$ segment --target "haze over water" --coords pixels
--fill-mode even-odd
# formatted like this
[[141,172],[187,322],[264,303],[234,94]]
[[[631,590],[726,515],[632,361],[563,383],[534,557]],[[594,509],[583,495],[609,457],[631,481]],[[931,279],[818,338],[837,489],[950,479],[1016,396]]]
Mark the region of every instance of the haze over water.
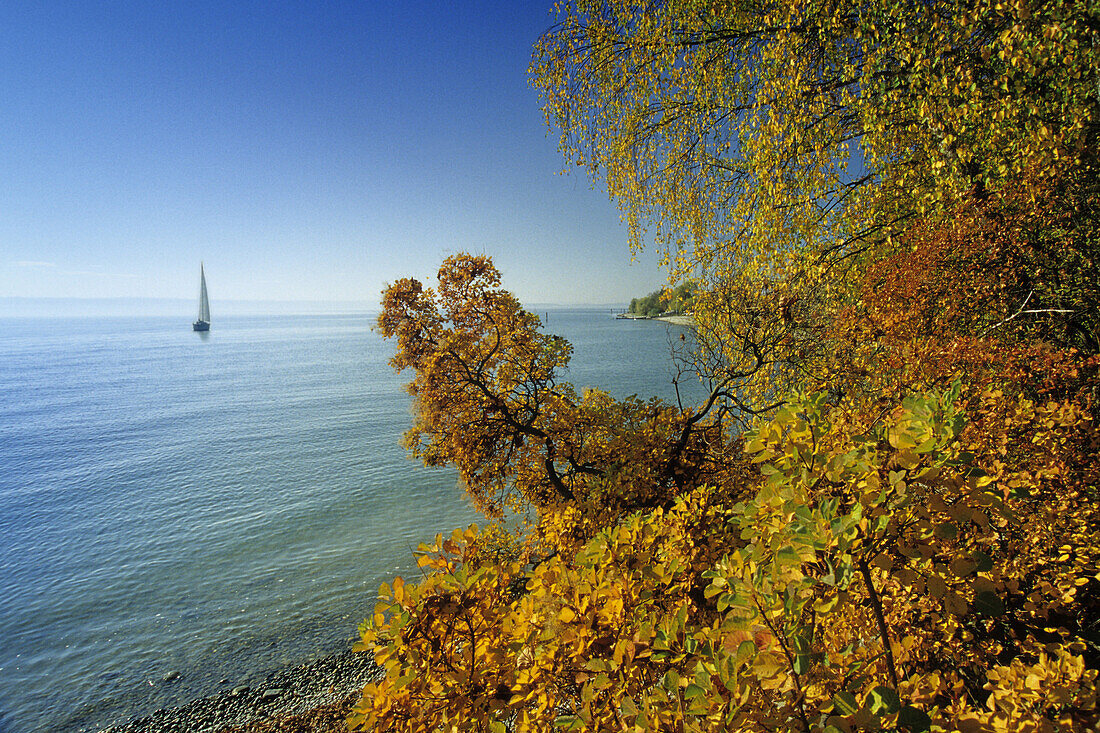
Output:
[[[0,318],[0,566],[0,733],[72,730],[104,726],[241,684],[258,683],[270,670],[343,650],[372,607],[378,585],[398,574],[416,577],[411,549],[436,534],[479,521],[448,470],[429,470],[408,459],[397,442],[411,420],[404,381],[385,363],[394,348],[370,330],[373,315],[216,317],[210,335],[194,334],[185,318]],[[565,378],[580,386],[597,386],[617,395],[672,396],[668,328],[659,323],[614,321],[607,309],[549,310],[547,328],[575,344],[574,364]]]

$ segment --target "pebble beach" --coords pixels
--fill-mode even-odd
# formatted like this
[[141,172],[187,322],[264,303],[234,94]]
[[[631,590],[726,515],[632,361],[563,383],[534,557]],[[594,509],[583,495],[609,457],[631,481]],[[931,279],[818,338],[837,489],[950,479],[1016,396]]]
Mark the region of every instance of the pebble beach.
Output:
[[216,695],[197,699],[178,707],[159,710],[149,715],[103,729],[102,733],[257,733],[263,731],[312,731],[339,730],[347,711],[356,700],[363,685],[382,674],[370,655],[349,650],[314,662],[273,672],[259,685],[234,687]]

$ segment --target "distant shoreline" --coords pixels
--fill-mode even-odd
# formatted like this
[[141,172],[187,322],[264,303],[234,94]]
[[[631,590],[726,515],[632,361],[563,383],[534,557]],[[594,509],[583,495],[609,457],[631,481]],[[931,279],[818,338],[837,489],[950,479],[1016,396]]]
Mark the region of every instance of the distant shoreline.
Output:
[[687,326],[695,326],[693,316],[687,315],[640,316],[636,316],[627,314],[618,314],[615,319],[624,320],[648,320],[659,321],[676,325]]

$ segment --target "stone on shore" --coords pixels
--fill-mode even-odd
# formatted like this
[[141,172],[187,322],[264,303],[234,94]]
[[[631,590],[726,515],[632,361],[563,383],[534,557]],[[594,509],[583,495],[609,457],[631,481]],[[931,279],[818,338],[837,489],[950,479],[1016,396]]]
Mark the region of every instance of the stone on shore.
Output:
[[[349,702],[367,682],[383,673],[368,654],[348,651],[300,666],[278,670],[272,673],[258,686],[239,685],[216,695],[195,700],[179,707],[159,710],[150,715],[108,728],[103,733],[214,733],[233,728],[240,730],[265,730],[264,720],[271,719],[307,721],[318,717],[338,717]],[[293,730],[313,730],[308,727],[300,727]]]

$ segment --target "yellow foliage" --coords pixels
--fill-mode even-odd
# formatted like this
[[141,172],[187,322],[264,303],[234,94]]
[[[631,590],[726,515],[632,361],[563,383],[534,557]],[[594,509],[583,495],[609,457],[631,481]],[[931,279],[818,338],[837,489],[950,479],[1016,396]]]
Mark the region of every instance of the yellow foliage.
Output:
[[[808,730],[818,721],[845,730],[900,726],[913,730],[1081,729],[1096,721],[1095,670],[1086,668],[1081,655],[1094,611],[1078,590],[1096,587],[1100,556],[1083,533],[1100,525],[1095,493],[1076,483],[1092,463],[1078,452],[1079,440],[1095,438],[1091,421],[1076,401],[1009,402],[994,388],[962,409],[959,384],[944,392],[911,396],[870,426],[820,394],[793,398],[769,420],[761,421],[744,443],[761,479],[750,498],[704,485],[680,495],[672,504],[618,517],[574,550],[558,536],[548,555],[507,561],[477,548],[500,543],[475,527],[420,549],[431,573],[415,588],[401,581],[382,588],[376,615],[361,628],[362,643],[387,670],[386,678],[367,687],[352,722],[364,729],[393,730],[545,730],[553,726],[574,730],[762,729],[767,726]],[[1002,440],[987,442],[974,426],[1003,422]],[[539,519],[546,527],[561,522],[552,506]],[[1003,461],[1020,450],[1020,464]]]
[[386,674],[367,686],[350,722],[355,729],[382,731],[929,731],[1090,730],[1099,723],[1095,682],[1100,658],[1100,407],[1100,288],[1097,284],[1098,10],[1092,2],[802,2],[567,0],[558,6],[559,24],[539,41],[531,71],[567,156],[601,178],[622,208],[636,246],[651,237],[664,251],[673,277],[695,281],[696,364],[714,389],[698,409],[574,389],[556,378],[572,351],[508,294],[489,258],[458,255],[443,262],[435,291],[410,278],[386,289],[378,329],[398,342],[393,367],[412,370],[416,413],[405,444],[426,463],[455,465],[470,496],[492,521],[419,547],[420,580],[387,583],[359,636]]

